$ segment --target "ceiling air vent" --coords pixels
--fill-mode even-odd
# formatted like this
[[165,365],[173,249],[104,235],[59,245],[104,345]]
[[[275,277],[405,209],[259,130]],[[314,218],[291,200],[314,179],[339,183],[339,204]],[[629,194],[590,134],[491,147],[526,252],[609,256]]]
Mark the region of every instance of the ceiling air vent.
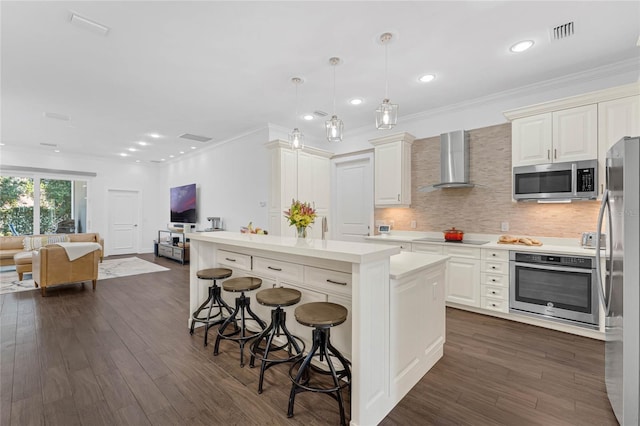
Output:
[[323,111],[317,110],[312,113],[318,117],[325,117],[329,114]]
[[43,115],[47,118],[59,120],[64,121],[70,121],[70,117],[67,115],[59,113],[51,112],[44,112]]
[[183,133],[185,134],[179,135],[179,138],[181,138],[200,142],[204,143],[212,140],[213,139],[205,136],[195,135],[187,133]]
[[574,22],[570,22],[554,27],[551,31],[551,37],[552,41],[556,41],[564,39],[569,37],[574,34]]
[[53,147],[57,147],[58,145],[54,143],[40,143],[41,146]]
[[151,163],[162,163],[162,161],[158,160],[150,160]]

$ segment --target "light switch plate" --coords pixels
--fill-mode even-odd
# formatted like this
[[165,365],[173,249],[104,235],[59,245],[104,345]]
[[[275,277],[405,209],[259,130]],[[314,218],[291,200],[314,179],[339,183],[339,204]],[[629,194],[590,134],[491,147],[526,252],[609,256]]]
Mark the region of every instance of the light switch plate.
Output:
[[509,231],[509,222],[501,222],[501,231],[503,231],[504,232]]

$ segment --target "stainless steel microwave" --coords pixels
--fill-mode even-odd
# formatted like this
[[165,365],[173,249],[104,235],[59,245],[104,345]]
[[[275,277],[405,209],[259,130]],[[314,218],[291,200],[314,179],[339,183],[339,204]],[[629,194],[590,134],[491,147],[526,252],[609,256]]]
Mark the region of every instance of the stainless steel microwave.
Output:
[[513,167],[513,198],[518,201],[538,200],[543,201],[563,201],[596,199],[598,184],[597,160],[588,160],[573,162],[553,163],[529,166]]

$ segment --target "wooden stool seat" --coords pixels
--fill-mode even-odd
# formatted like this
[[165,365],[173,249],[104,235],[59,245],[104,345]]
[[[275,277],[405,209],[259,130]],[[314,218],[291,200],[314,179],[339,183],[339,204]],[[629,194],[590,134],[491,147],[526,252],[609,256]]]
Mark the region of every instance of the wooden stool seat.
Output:
[[302,324],[310,327],[323,328],[332,327],[341,324],[346,321],[348,314],[348,310],[344,307],[338,304],[327,302],[310,302],[296,308],[294,314],[297,321]]
[[225,268],[211,268],[197,271],[197,278],[202,279],[210,279],[215,280],[227,278],[232,275],[232,270]]
[[297,290],[288,288],[278,287],[262,290],[256,294],[256,299],[260,304],[273,307],[286,306],[290,306],[298,303],[301,299],[301,292]]
[[225,291],[234,292],[241,292],[253,290],[259,288],[263,282],[260,278],[252,277],[239,277],[237,278],[232,278],[222,283],[222,286]]

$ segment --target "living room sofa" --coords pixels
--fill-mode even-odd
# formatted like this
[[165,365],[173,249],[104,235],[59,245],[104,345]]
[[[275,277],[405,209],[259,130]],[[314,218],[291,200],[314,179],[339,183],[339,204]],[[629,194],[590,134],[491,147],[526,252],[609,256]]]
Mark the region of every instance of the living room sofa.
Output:
[[[62,234],[40,235],[18,236],[0,236],[0,266],[11,265],[16,265],[16,270],[21,281],[24,273],[28,273],[32,271],[32,256],[34,243],[34,239],[40,239],[38,247],[50,244],[49,240],[53,240],[63,238],[69,242],[98,242],[102,247],[99,254],[99,259],[101,263],[104,256],[104,239],[100,237],[99,233],[78,233],[76,234]],[[26,244],[25,238],[30,239],[28,244]]]

